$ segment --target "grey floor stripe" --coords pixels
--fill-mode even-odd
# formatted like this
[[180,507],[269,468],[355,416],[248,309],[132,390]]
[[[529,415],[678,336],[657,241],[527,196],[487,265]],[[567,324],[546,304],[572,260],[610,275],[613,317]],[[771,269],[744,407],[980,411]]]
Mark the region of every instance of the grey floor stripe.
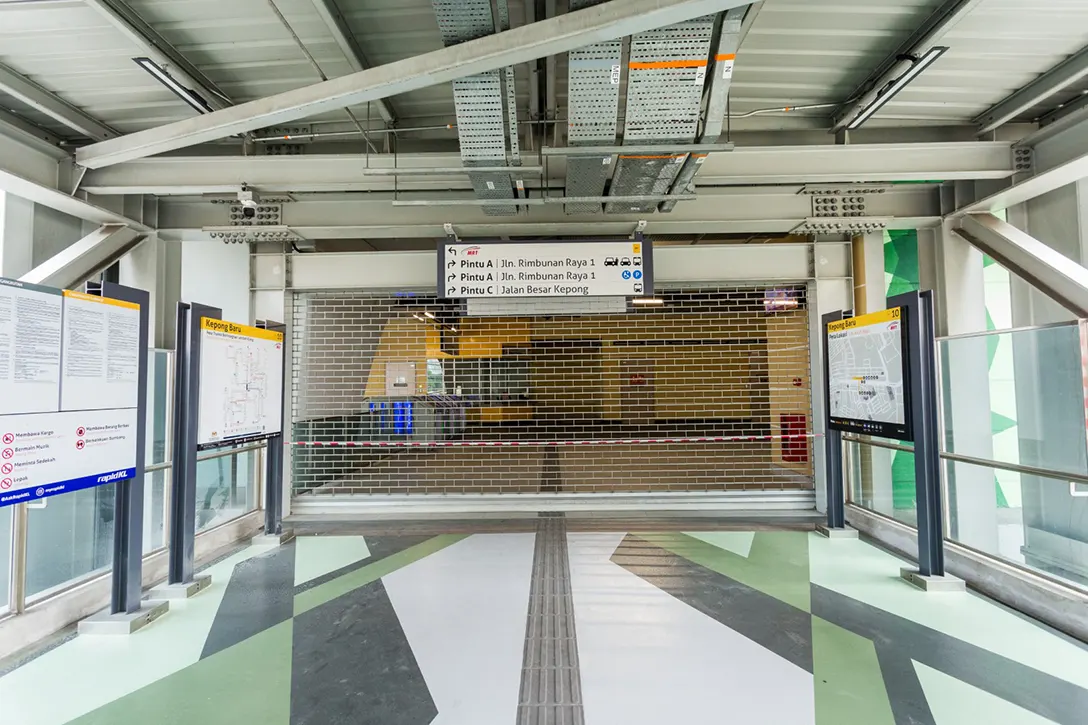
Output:
[[290,725],[426,725],[434,720],[438,711],[383,583],[379,579],[302,614],[294,619]]
[[758,590],[692,562],[635,536],[627,535],[611,558],[613,562],[702,613],[712,618],[808,672],[813,672],[811,619],[809,614]]
[[877,645],[876,650],[881,673],[896,725],[937,725],[912,660],[897,649],[886,645]]
[[[953,637],[814,584],[812,588],[812,614],[875,642],[879,655],[882,649],[889,648],[903,658],[919,662],[992,694],[1061,725],[1084,725],[1088,711],[1088,690],[1069,682]],[[889,696],[897,694],[889,686]],[[886,659],[881,655],[881,665]]]
[[236,564],[204,645],[200,659],[208,657],[293,617],[295,547],[293,542]]
[[565,520],[560,516],[547,515],[539,519],[536,538],[517,725],[584,725],[584,718],[566,535]]

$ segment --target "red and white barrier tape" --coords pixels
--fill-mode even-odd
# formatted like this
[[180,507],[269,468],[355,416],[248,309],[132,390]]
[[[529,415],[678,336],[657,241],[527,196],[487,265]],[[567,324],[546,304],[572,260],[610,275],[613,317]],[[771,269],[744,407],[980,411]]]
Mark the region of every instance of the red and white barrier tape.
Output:
[[798,434],[794,435],[756,436],[693,437],[681,438],[625,439],[546,441],[333,441],[286,441],[285,445],[304,447],[351,447],[374,448],[427,448],[450,447],[514,447],[631,445],[654,443],[659,444],[694,443],[750,442],[777,440],[796,441],[823,437],[819,434]]

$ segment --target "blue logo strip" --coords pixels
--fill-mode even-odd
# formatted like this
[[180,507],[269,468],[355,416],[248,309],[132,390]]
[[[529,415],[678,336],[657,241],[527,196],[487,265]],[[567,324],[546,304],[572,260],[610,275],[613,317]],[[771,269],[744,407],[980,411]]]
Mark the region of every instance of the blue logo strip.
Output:
[[62,494],[95,487],[118,481],[127,480],[135,478],[136,468],[127,468],[54,483],[33,488],[24,489],[10,493],[0,492],[0,507],[42,499]]

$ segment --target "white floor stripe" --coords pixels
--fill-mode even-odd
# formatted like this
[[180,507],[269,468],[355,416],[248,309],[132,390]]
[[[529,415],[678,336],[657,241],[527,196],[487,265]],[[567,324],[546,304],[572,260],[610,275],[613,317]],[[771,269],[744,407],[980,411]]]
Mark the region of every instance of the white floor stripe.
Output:
[[813,676],[609,561],[624,534],[568,534],[568,539],[586,725],[737,722],[749,725],[811,725],[814,721]]
[[431,725],[509,725],[516,721],[535,538],[535,534],[477,534],[382,578],[439,713]]

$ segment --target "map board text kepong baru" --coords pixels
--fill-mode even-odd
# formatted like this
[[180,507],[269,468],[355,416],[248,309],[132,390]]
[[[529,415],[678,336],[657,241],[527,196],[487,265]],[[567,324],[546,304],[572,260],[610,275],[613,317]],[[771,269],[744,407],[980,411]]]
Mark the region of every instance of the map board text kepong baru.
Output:
[[202,317],[200,351],[200,385],[197,444],[199,449],[268,438],[281,432],[282,424],[283,362],[283,333]]
[[910,425],[910,407],[905,336],[906,322],[903,308],[895,308],[828,324],[828,380],[830,408],[829,415],[832,428],[847,432],[884,437],[907,441],[912,440]]

